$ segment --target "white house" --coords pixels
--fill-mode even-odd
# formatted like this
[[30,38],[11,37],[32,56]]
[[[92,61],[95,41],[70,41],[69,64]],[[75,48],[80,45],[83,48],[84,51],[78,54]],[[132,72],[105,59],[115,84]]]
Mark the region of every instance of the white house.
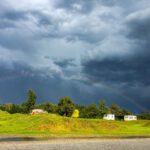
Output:
[[103,119],[108,120],[115,120],[115,115],[113,114],[105,114],[103,118]]
[[137,120],[137,116],[131,115],[125,115],[124,118],[125,121],[128,121]]

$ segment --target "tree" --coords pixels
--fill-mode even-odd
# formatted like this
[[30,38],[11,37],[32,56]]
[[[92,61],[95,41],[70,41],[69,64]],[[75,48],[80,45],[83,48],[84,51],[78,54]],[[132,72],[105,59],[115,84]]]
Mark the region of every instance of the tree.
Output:
[[22,113],[23,111],[21,106],[20,105],[16,105],[11,103],[7,103],[9,104],[6,104],[6,106],[5,110],[8,112],[12,114],[17,113]]
[[106,114],[107,114],[109,109],[108,108],[106,104],[106,101],[105,100],[101,100],[99,101],[100,107],[99,106],[100,110],[101,117],[103,117],[105,113]]
[[141,113],[139,117],[142,119],[146,120],[150,120],[150,112],[146,109],[142,112]]
[[71,98],[67,96],[63,96],[65,97],[62,97],[59,99],[58,106],[62,106],[67,104],[68,106],[68,104],[73,105],[75,104],[73,103]]
[[15,108],[14,104],[10,103],[9,103],[7,104],[6,105],[6,111],[10,113],[14,113],[15,112]]
[[75,106],[79,111],[79,117],[82,118],[86,118],[87,117],[86,106],[82,104],[83,105],[76,104]]
[[56,105],[49,102],[48,102],[41,104],[34,107],[37,108],[42,109],[48,112],[49,113],[56,113],[57,109],[57,106]]
[[128,110],[123,108],[121,111],[122,116],[127,115],[133,115],[133,113],[128,111]]
[[22,105],[24,109],[25,114],[26,113],[28,113],[34,108],[36,101],[37,97],[34,91],[30,89],[28,91],[28,98],[27,99]]
[[114,113],[116,117],[119,116],[121,116],[121,112],[120,107],[116,104],[112,104],[110,107],[110,111],[113,115]]
[[98,106],[95,104],[92,104],[88,105],[88,106],[86,110],[86,117],[89,118],[98,118],[100,116],[100,112]]
[[5,111],[6,109],[6,105],[2,104],[0,104],[0,110]]
[[59,100],[58,104],[58,108],[57,112],[61,115],[64,115],[70,117],[74,111],[75,109],[74,103],[73,103],[71,98],[67,96],[63,96],[65,97],[61,97]]

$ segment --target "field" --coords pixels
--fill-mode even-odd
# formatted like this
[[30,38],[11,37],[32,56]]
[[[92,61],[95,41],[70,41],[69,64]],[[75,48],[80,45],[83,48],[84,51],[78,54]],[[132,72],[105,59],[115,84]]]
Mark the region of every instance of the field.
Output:
[[141,120],[129,122],[119,121],[109,121],[98,119],[93,119],[71,118],[65,118],[55,114],[43,114],[31,116],[32,115],[14,114],[10,114],[6,112],[2,111],[0,111],[0,135],[13,135],[38,136],[42,135],[49,136],[66,136],[66,135],[70,136],[74,136],[81,135],[86,136],[90,135],[99,136],[150,136],[150,121],[146,120]]

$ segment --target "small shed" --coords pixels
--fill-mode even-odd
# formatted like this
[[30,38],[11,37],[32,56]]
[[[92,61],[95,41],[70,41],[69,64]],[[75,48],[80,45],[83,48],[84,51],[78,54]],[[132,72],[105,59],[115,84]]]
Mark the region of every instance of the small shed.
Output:
[[124,118],[125,121],[130,121],[137,120],[137,116],[131,115],[125,115]]
[[105,114],[103,118],[103,119],[108,120],[115,120],[115,115],[113,114]]
[[33,115],[40,114],[47,113],[47,112],[41,109],[33,109],[31,113]]

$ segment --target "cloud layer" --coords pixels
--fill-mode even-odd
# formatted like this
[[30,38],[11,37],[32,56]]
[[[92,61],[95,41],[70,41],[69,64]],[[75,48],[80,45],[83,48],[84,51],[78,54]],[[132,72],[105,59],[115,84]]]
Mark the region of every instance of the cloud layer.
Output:
[[[105,86],[106,85],[132,98],[137,103],[148,108],[150,107],[149,98],[150,81],[149,79],[150,71],[149,67],[150,61],[150,42],[150,9],[149,11],[150,3],[146,0],[137,1],[135,0],[118,1],[114,0],[66,0],[22,0],[22,3],[18,0],[3,0],[0,5],[0,88],[3,92],[0,95],[0,103],[5,103],[9,102],[20,103],[24,101],[27,88],[34,88],[38,93],[40,102],[50,100],[56,102],[59,96],[67,95],[71,96],[75,102],[88,104],[97,101],[98,99],[105,98],[109,104],[115,103],[119,104],[123,107],[129,108],[135,111],[142,111],[133,104]],[[103,84],[97,84],[95,82]]]

